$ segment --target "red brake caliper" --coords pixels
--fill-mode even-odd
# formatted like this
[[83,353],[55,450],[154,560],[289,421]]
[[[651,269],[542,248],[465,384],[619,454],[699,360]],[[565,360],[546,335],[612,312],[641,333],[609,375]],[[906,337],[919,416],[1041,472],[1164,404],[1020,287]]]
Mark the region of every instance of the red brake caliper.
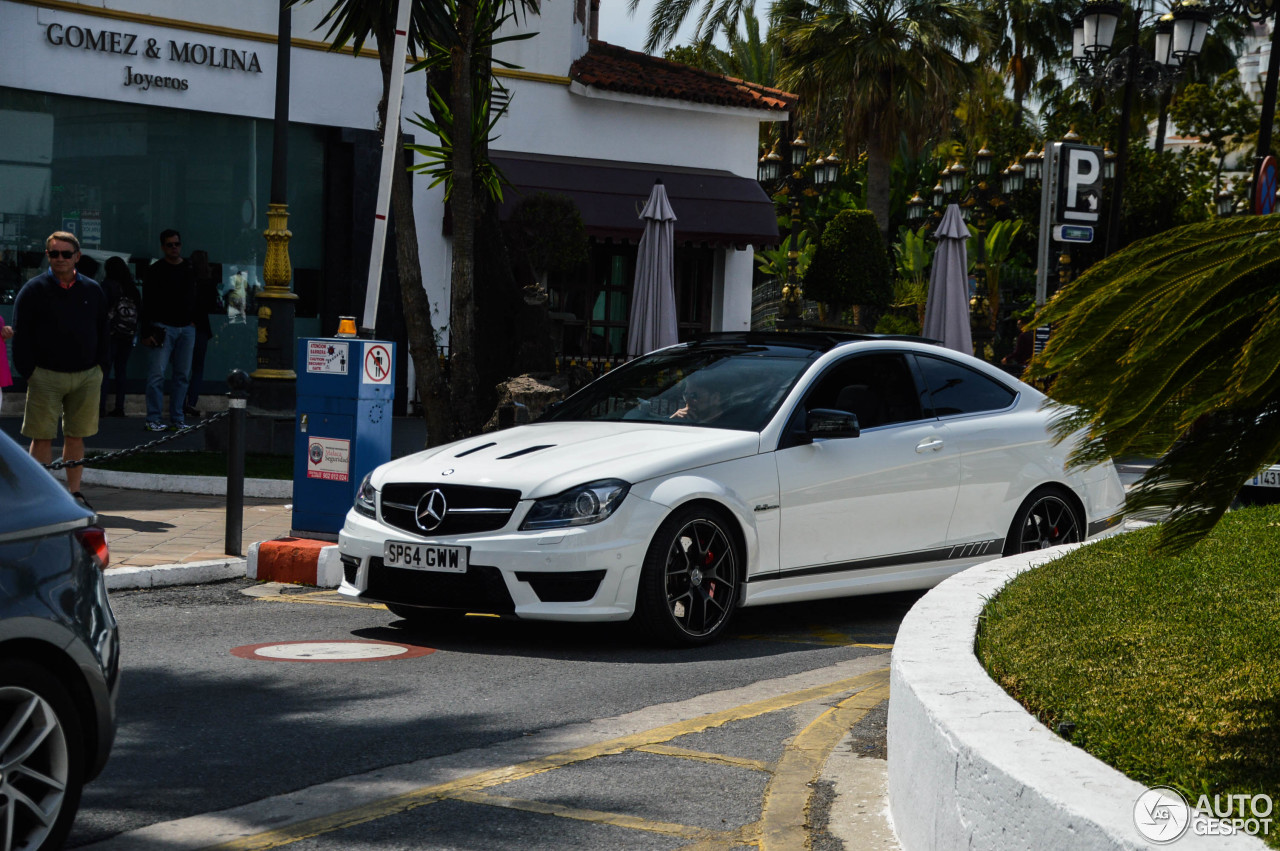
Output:
[[[715,556],[713,552],[709,550],[704,559],[704,565],[711,565],[714,561]],[[708,599],[713,599],[715,591],[715,582],[713,581],[707,585],[708,595]]]

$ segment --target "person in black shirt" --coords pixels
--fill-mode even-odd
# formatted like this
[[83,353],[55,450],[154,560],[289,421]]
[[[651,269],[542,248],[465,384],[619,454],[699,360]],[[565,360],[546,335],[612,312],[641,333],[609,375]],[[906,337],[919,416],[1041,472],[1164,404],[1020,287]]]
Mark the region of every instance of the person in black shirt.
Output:
[[148,431],[165,431],[162,419],[162,407],[164,396],[164,374],[167,366],[172,370],[169,429],[185,428],[183,408],[187,393],[195,338],[196,286],[194,267],[181,256],[181,237],[178,231],[166,228],[160,235],[164,256],[149,267],[144,275],[142,325],[142,342],[152,347],[146,391],[147,418],[145,426]]
[[127,263],[120,256],[110,256],[104,264],[104,279],[100,282],[107,298],[109,314],[109,339],[110,357],[109,368],[114,374],[115,406],[110,412],[106,412],[107,392],[106,378],[113,376],[105,375],[99,416],[124,417],[125,383],[126,369],[135,341],[142,299]]
[[[45,246],[51,269],[25,283],[15,300],[13,350],[15,365],[28,384],[21,434],[31,439],[30,454],[44,465],[52,461],[52,443],[61,417],[63,436],[63,461],[79,460],[84,457],[84,439],[98,432],[98,409],[103,370],[108,354],[106,297],[96,282],[76,272],[75,264],[81,253],[76,235],[60,231],[48,236]],[[88,507],[80,491],[82,467],[65,467],[68,490]]]

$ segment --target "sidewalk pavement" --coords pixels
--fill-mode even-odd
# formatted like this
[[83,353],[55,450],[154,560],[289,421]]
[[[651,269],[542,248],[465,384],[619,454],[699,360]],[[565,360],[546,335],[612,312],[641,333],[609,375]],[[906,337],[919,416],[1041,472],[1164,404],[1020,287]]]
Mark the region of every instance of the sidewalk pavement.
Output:
[[[226,553],[226,500],[224,496],[133,490],[85,483],[81,492],[98,513],[99,522],[107,531],[111,563],[105,572],[109,589],[195,583],[246,576],[246,558]],[[247,553],[251,544],[289,535],[292,517],[291,499],[245,498],[239,553]]]
[[[168,492],[164,480],[158,477],[149,491],[95,484],[86,479],[81,491],[99,515],[100,523],[107,529],[111,563],[107,571],[108,586],[113,589],[205,582],[245,575],[246,558],[225,553],[226,496]],[[240,553],[247,553],[252,544],[290,535],[293,500],[245,497]],[[99,433],[85,442],[89,452],[122,450],[150,442],[160,436],[145,431],[140,398],[130,397],[126,407],[129,417],[100,419]],[[393,422],[391,455],[395,459],[419,450],[425,445],[425,422],[419,417],[396,417]],[[5,393],[0,429],[24,446],[28,441],[21,436],[22,394]],[[198,431],[177,437],[159,447],[165,450],[205,450],[204,434]],[[225,399],[210,397],[200,405],[207,410],[225,409]],[[54,458],[60,457],[60,438],[54,444]],[[224,487],[223,479],[209,479],[213,484]]]

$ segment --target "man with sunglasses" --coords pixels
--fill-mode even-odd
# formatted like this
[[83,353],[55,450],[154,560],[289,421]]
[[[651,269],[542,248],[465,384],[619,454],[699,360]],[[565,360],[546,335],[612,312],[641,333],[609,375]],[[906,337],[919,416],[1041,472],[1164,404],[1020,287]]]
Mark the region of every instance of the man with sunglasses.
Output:
[[[84,439],[98,432],[98,410],[103,371],[108,359],[108,304],[100,285],[75,270],[81,251],[76,235],[59,230],[45,240],[50,269],[24,284],[15,301],[13,348],[15,367],[28,379],[22,434],[31,439],[30,454],[45,465],[52,461],[52,445],[61,418],[64,462],[84,458]],[[65,467],[68,491],[87,506],[80,490],[82,467]]]
[[183,405],[187,396],[196,332],[195,324],[197,305],[195,270],[190,261],[183,258],[181,236],[177,230],[166,229],[160,235],[163,257],[152,264],[144,274],[143,301],[141,316],[142,342],[151,347],[146,394],[147,414],[145,428],[149,431],[165,431],[162,413],[165,369],[171,368],[170,410],[169,429],[185,428]]

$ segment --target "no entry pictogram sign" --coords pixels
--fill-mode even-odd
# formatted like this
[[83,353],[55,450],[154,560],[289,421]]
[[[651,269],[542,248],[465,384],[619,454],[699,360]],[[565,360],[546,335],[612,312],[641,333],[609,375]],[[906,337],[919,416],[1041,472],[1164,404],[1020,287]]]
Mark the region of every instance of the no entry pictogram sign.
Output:
[[386,344],[378,343],[366,343],[364,351],[362,383],[367,384],[383,385],[391,383],[392,365],[390,350]]

